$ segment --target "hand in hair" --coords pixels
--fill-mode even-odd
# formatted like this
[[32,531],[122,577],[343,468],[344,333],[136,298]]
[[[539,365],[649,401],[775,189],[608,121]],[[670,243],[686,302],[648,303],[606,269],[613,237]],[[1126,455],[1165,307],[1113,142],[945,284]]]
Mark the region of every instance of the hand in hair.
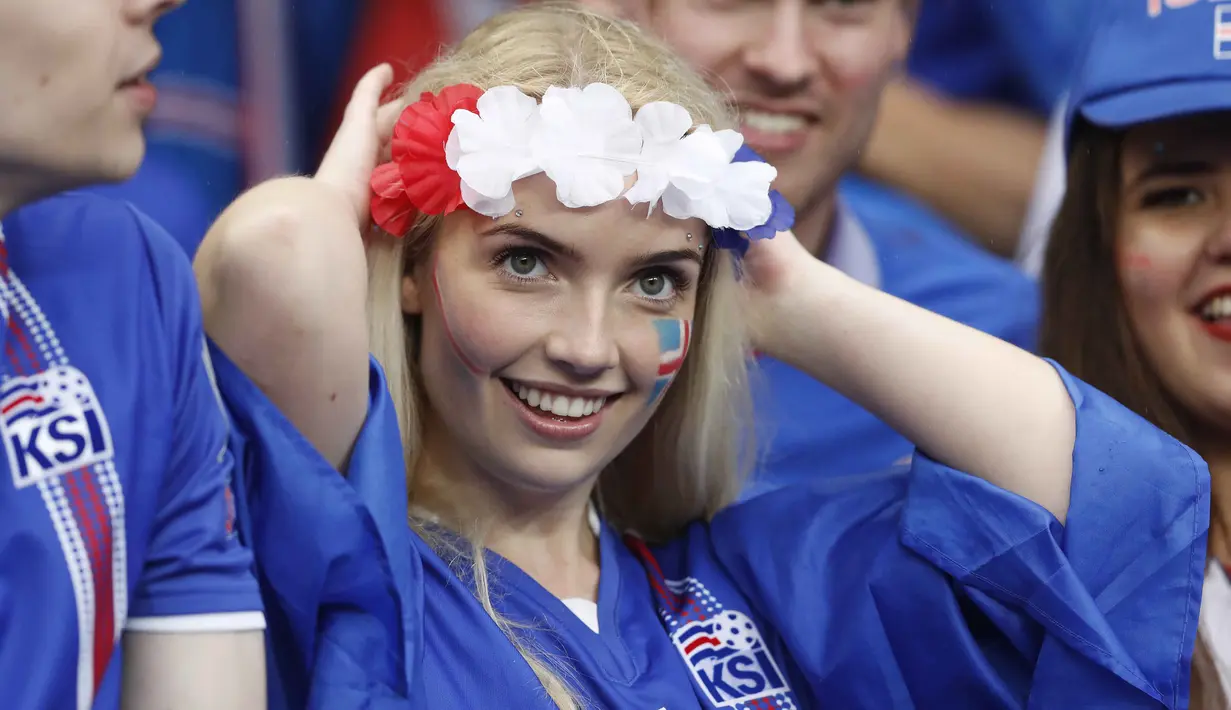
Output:
[[743,261],[755,347],[808,373],[875,413],[934,458],[954,468],[968,472],[1044,506],[1063,523],[1068,507],[1075,433],[1075,407],[1055,370],[1041,359],[1000,340],[859,283],[807,253],[791,233],[780,233],[775,239],[752,242]]
[[348,103],[343,120],[313,179],[335,190],[344,197],[354,210],[360,229],[367,226],[371,193],[369,185],[372,173],[377,164],[388,151],[392,132],[402,106],[396,101],[380,106],[380,98],[392,81],[393,75],[390,65],[383,64],[367,72],[356,86]]
[[392,69],[383,64],[367,73],[356,87],[342,123],[315,178],[291,177],[268,181],[247,192],[228,207],[209,230],[193,265],[201,294],[206,332],[334,466],[343,470],[355,439],[366,417],[368,397],[367,266],[362,236],[367,229],[370,175],[391,134],[399,106],[380,106],[380,96],[392,80]]

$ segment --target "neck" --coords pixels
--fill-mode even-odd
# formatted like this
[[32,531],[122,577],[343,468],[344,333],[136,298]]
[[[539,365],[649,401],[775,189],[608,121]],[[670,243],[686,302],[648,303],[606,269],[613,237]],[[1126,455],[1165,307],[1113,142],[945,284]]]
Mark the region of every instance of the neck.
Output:
[[529,490],[481,468],[463,454],[459,446],[431,445],[444,442],[428,428],[413,479],[411,494],[412,506],[428,511],[446,525],[507,559],[558,597],[597,598],[599,552],[597,541],[590,528],[588,516],[593,480],[566,490]]
[[794,232],[799,242],[812,254],[818,258],[823,258],[829,242],[836,215],[836,193],[829,190],[825,196],[797,210]]
[[1209,532],[1208,555],[1217,559],[1225,564],[1231,564],[1231,446],[1224,440],[1209,446],[1203,446],[1200,450],[1210,468],[1212,489],[1211,520]]
[[0,155],[0,219],[7,217],[10,213],[25,205],[69,188],[72,184],[66,181],[62,188],[52,187],[59,182],[51,172],[41,172],[36,168],[21,164],[8,163]]

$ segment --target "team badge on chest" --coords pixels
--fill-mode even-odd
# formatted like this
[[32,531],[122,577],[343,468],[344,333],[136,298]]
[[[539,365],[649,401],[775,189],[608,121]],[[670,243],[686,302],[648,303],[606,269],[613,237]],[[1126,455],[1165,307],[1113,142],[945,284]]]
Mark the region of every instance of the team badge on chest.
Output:
[[660,617],[675,646],[691,671],[696,684],[712,707],[735,710],[797,710],[799,706],[785,676],[770,652],[754,620],[742,611],[725,608],[703,582],[692,577],[676,580],[666,579],[651,551],[639,540],[628,538],[630,548],[642,559],[657,597]]
[[95,392],[85,374],[72,366],[56,366],[33,375],[12,377],[0,385],[0,421],[8,463],[14,485],[20,488],[109,459],[113,454],[111,433]]

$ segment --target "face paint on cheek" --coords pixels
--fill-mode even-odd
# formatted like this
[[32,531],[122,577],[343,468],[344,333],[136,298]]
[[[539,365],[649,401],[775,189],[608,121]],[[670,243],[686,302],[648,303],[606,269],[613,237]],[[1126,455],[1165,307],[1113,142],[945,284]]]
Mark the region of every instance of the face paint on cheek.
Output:
[[441,284],[439,262],[434,260],[432,274],[432,283],[445,334],[456,355],[463,365],[473,374],[482,374],[481,370],[475,365],[473,360],[460,345],[454,333],[454,329],[451,324],[449,310]]
[[682,367],[691,341],[691,321],[680,319],[658,319],[653,322],[657,335],[659,347],[659,354],[657,375],[648,402],[649,406],[656,405]]
[[1135,273],[1148,271],[1153,267],[1153,263],[1150,257],[1142,253],[1133,251],[1127,251],[1122,258],[1122,264],[1126,272]]

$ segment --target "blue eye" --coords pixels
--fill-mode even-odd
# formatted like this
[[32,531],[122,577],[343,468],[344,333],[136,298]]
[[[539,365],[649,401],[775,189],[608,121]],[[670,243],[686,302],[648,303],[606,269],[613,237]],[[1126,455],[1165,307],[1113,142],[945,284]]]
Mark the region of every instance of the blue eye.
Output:
[[634,283],[634,290],[640,297],[652,300],[671,300],[676,294],[676,285],[670,276],[662,272],[652,272],[640,276]]
[[529,250],[512,250],[501,260],[501,266],[511,276],[522,279],[531,279],[540,278],[546,275],[546,267],[542,259],[536,254]]

